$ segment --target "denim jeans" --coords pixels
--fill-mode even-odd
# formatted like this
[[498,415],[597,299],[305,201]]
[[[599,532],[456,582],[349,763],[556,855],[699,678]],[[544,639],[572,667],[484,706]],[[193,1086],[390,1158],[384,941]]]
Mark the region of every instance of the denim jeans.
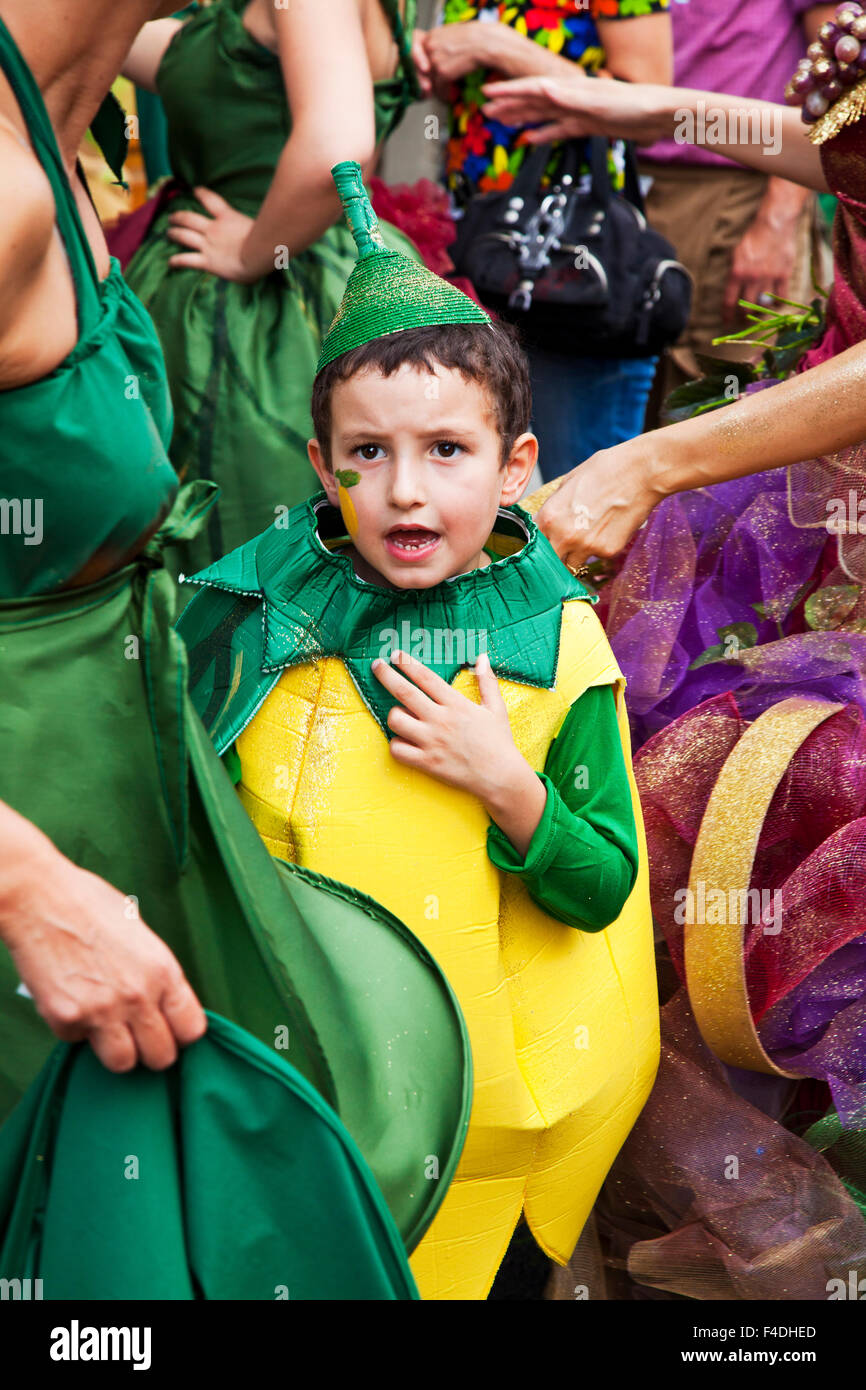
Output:
[[540,469],[545,482],[564,474],[599,450],[610,447],[638,435],[643,430],[644,416],[658,361],[657,357],[608,360],[568,357],[534,348],[528,349],[533,397],[533,430],[540,442]]

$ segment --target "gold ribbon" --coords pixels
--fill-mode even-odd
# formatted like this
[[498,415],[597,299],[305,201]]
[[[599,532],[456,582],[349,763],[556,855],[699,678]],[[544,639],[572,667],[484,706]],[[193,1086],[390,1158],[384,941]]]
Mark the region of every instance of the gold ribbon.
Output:
[[[687,987],[695,1019],[706,1043],[724,1063],[786,1078],[799,1075],[778,1068],[761,1045],[753,1020],[747,994],[744,955],[744,930],[748,917],[740,921],[762,827],[774,794],[795,752],[815,729],[844,706],[799,696],[781,701],[766,711],[749,727],[729,755],[714,786],[702,820],[691,863],[687,918],[685,926],[685,963]],[[723,923],[692,921],[694,905],[715,898],[720,889],[727,909]]]

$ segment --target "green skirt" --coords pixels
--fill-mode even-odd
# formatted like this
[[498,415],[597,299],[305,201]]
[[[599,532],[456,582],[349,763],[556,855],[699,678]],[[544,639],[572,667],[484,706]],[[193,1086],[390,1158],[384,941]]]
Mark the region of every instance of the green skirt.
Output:
[[[184,489],[167,525],[136,564],[86,589],[0,604],[0,665],[2,669],[0,798],[38,825],[73,862],[109,880],[173,950],[203,1005],[247,1030],[301,1073],[336,1111],[373,1173],[409,1251],[429,1225],[456,1166],[468,1121],[471,1085],[469,1044],[459,1007],[439,967],[407,928],[373,900],[344,885],[272,859],[255,833],[186,695],[186,650],[171,625],[175,589],[161,562],[162,544],[190,536],[206,509],[205,488]],[[0,1120],[7,1114],[37,1074],[57,1041],[23,994],[9,953],[0,945]],[[439,1157],[439,1180],[426,1179],[431,1154]]]
[[[170,213],[183,209],[202,210],[194,198],[178,197],[160,213],[126,271],[126,279],[152,315],[162,343],[175,412],[171,458],[182,480],[215,480],[222,493],[199,536],[179,546],[169,564],[174,573],[193,574],[259,533],[320,487],[306,453],[312,430],[310,397],[321,344],[336,313],[357,256],[348,227],[333,226],[311,248],[291,260],[289,265],[247,286],[192,269],[169,269],[169,258],[181,249],[166,237]],[[383,222],[382,231],[388,245],[418,260],[417,250],[398,230]]]

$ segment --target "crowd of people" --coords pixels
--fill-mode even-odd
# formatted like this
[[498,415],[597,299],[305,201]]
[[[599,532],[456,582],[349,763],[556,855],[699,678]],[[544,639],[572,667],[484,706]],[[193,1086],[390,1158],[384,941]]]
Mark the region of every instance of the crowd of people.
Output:
[[[0,1278],[41,1278],[47,1298],[568,1299],[829,1299],[866,1271],[866,438],[866,6],[794,0],[444,0],[209,0],[68,0],[66,24],[50,23],[51,0],[0,0],[0,726],[7,754],[0,767]],[[395,189],[376,174],[419,102],[440,176]],[[144,1152],[158,1187],[129,1186]],[[110,200],[95,168],[97,146],[113,172]]]

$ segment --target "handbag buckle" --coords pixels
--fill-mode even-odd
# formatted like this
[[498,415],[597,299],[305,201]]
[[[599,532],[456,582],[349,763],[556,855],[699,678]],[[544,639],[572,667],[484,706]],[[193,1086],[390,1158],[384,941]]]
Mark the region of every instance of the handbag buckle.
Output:
[[508,301],[508,308],[527,313],[531,306],[534,287],[534,281],[525,278],[510,295]]

